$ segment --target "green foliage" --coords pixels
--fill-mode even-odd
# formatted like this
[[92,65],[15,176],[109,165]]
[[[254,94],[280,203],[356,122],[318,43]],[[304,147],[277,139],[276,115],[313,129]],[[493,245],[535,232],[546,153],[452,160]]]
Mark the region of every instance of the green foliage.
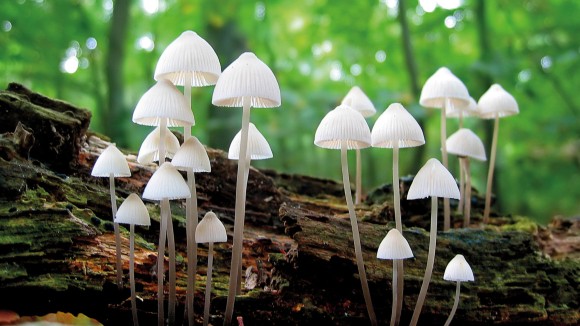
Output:
[[[340,179],[339,152],[320,149],[313,145],[314,131],[325,113],[335,107],[352,86],[359,85],[375,103],[379,113],[368,120],[370,125],[391,102],[401,102],[418,119],[424,122],[427,143],[421,158],[416,156],[418,149],[401,150],[401,175],[412,174],[430,157],[439,157],[439,112],[422,108],[411,85],[413,78],[407,67],[397,1],[332,1],[328,0],[226,1],[183,0],[133,1],[129,17],[123,69],[124,95],[121,107],[109,108],[118,112],[119,121],[103,121],[108,100],[106,66],[109,49],[109,32],[113,0],[72,1],[19,0],[0,2],[0,84],[16,81],[44,94],[60,98],[92,110],[94,116],[91,128],[102,133],[105,125],[113,124],[125,137],[114,141],[135,151],[151,128],[134,125],[131,121],[132,110],[142,94],[155,83],[152,77],[157,59],[168,44],[185,30],[194,30],[214,46],[224,69],[244,51],[253,51],[271,67],[278,79],[282,92],[282,108],[252,111],[252,120],[270,142],[275,157],[271,160],[255,162],[255,166]],[[416,1],[405,0],[419,87],[438,67],[447,66],[465,82],[475,100],[494,82],[499,83],[517,98],[521,113],[500,122],[496,191],[500,210],[533,216],[542,223],[555,214],[572,215],[580,213],[580,172],[579,100],[575,93],[580,87],[580,76],[574,73],[580,62],[580,21],[573,16],[580,11],[580,2],[563,0],[544,1],[534,0],[465,0],[455,9],[438,8],[428,13]],[[193,90],[192,98],[196,124],[192,131],[203,143],[226,150],[231,139],[240,127],[240,110],[212,107],[211,102],[212,87]],[[382,149],[363,150],[364,185],[368,189],[391,181],[391,151]],[[490,121],[467,119],[465,124],[486,140],[489,156]],[[474,187],[484,192],[488,164],[473,162]],[[62,72],[61,66],[72,52],[80,65],[74,73]],[[138,42],[144,35],[154,42],[154,48],[146,51]],[[144,8],[151,3],[160,3],[159,11],[148,13]],[[452,133],[458,124],[450,120],[447,133]],[[451,158],[451,170],[457,171],[456,160]],[[95,49],[89,44],[92,37],[98,42]]]

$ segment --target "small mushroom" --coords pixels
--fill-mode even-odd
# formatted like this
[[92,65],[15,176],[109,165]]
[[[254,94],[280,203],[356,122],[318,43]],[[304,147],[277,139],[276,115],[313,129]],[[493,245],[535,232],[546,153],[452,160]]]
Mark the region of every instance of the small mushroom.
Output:
[[134,273],[134,241],[135,233],[134,229],[135,225],[150,226],[150,217],[147,209],[142,201],[136,193],[131,193],[121,205],[118,210],[115,221],[117,223],[130,224],[130,252],[129,256],[130,260],[129,265],[130,285],[132,314],[133,318],[133,325],[139,326],[136,304],[135,276]]
[[499,118],[515,115],[519,113],[518,105],[514,97],[506,91],[498,84],[493,84],[479,99],[478,104],[480,111],[480,118],[485,119],[494,119],[494,127],[488,174],[487,180],[486,195],[483,223],[485,224],[489,222],[489,217],[491,205],[491,194],[498,139],[499,123]]
[[[112,215],[114,221],[117,211],[117,206],[115,192],[115,177],[130,177],[131,173],[125,157],[117,148],[113,143],[104,150],[94,164],[91,175],[97,177],[108,177],[109,181]],[[122,268],[120,241],[121,242],[118,224],[114,222],[114,229],[116,248],[117,285],[120,290],[122,287],[122,279],[123,275]]]
[[348,171],[347,150],[352,149],[369,147],[371,143],[371,135],[370,130],[363,116],[353,109],[346,105],[341,105],[327,113],[320,123],[315,134],[314,145],[328,149],[341,149],[341,164],[344,190],[352,229],[356,261],[362,289],[370,320],[372,325],[377,325],[377,321],[369,290],[363,258],[358,225],[353,203]]
[[449,326],[453,318],[458,306],[460,298],[459,299],[460,291],[460,283],[468,281],[474,281],[474,276],[471,268],[465,259],[463,255],[458,254],[449,262],[445,270],[443,278],[444,280],[457,282],[456,287],[456,292],[453,307],[449,316],[444,326]]
[[[161,128],[157,127],[150,133],[149,133],[143,141],[139,150],[137,158],[137,162],[141,164],[148,164],[159,161],[159,153]],[[164,133],[165,137],[164,148],[165,146],[166,157],[171,158],[173,157],[180,147],[179,141],[175,135],[166,127]]]
[[213,247],[215,242],[227,242],[227,236],[225,228],[222,222],[217,218],[216,214],[210,211],[204,217],[199,223],[195,231],[195,235],[197,243],[208,243],[208,259],[206,283],[204,310],[204,326],[207,326],[209,321],[210,304],[211,300],[212,274],[213,264]]
[[435,158],[431,158],[427,162],[417,173],[408,191],[407,198],[409,200],[431,197],[431,213],[430,238],[427,264],[422,284],[411,321],[410,325],[415,326],[418,321],[427,292],[431,278],[435,257],[437,229],[437,198],[439,197],[459,199],[460,196],[458,187],[451,173]]

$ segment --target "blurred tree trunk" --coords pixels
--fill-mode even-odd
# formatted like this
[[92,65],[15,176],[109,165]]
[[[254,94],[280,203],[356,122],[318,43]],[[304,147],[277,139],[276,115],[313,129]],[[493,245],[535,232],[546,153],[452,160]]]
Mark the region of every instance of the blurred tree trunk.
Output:
[[124,83],[123,78],[125,51],[125,47],[129,18],[130,0],[114,1],[114,6],[109,33],[109,45],[108,50],[106,72],[108,95],[107,104],[102,115],[102,125],[106,134],[113,139],[122,140],[126,138],[122,136],[123,131],[118,124],[113,122],[118,121],[120,114],[125,107],[124,100]]

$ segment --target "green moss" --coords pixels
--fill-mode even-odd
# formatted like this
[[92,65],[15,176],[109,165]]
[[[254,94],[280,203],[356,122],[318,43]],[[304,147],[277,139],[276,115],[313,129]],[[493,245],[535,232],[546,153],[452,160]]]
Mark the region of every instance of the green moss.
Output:
[[514,217],[513,218],[513,224],[508,224],[501,226],[501,230],[504,231],[521,231],[531,233],[533,234],[537,233],[538,227],[537,223],[526,217],[520,216],[516,216]]
[[26,269],[23,267],[15,263],[0,263],[0,281],[4,282],[4,281],[16,279],[20,277],[25,277],[28,275]]

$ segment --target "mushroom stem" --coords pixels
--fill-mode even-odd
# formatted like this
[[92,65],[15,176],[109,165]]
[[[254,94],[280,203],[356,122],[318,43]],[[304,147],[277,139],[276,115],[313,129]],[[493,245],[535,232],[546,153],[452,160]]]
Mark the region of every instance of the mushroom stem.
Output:
[[[228,295],[224,320],[224,325],[230,325],[232,319],[236,293],[238,284],[238,279],[239,267],[241,263],[241,259],[243,240],[243,229],[245,214],[246,188],[244,184],[245,178],[246,164],[247,162],[244,158],[238,161],[238,166],[236,186],[235,218],[234,225],[234,230],[232,254],[232,259],[230,267],[230,274]],[[247,154],[248,132],[250,117],[250,97],[243,97],[242,129],[241,133],[239,157],[245,158]]]
[[459,171],[460,179],[459,183],[460,189],[460,197],[458,205],[457,210],[458,213],[462,213],[464,208],[465,182],[465,175],[463,163],[463,158],[459,156],[458,162],[459,160]]
[[420,291],[410,325],[414,326],[417,324],[422,308],[427,292],[431,277],[434,264],[436,243],[437,229],[437,197],[432,197],[431,208],[431,215],[430,238],[428,254],[428,259],[426,268]]
[[455,298],[454,300],[454,304],[451,311],[449,316],[444,325],[445,326],[449,326],[453,318],[458,306],[460,298],[460,281],[457,281]]
[[197,243],[195,240],[195,232],[198,222],[198,212],[195,179],[195,175],[190,167],[187,171],[187,181],[191,194],[191,198],[186,198],[186,220],[187,254],[188,259],[187,274],[187,304],[186,308],[188,321],[189,325],[194,325],[194,312],[193,308],[195,288],[195,277],[197,270]]
[[[242,259],[240,259],[238,269],[237,282],[236,295],[241,295],[242,293],[243,270],[243,264]],[[251,163],[251,156],[249,152],[248,152],[246,156],[246,169],[244,173],[244,182],[243,180],[244,191],[247,195],[247,185],[249,177],[249,170]],[[244,230],[244,225],[242,225],[242,235]]]
[[[447,137],[446,134],[446,111],[452,108],[452,103],[449,98],[445,98],[445,103],[444,108],[441,109],[441,135],[442,157],[442,162],[445,168],[448,169],[448,158],[446,142]],[[450,203],[449,198],[444,197],[444,223],[443,230],[445,231],[449,230],[450,226]]]
[[118,223],[114,222],[115,217],[117,213],[117,207],[115,191],[115,185],[114,174],[110,172],[109,179],[110,196],[113,220],[115,240],[116,252],[116,281],[118,289],[122,289],[123,283],[123,276],[121,254],[121,239],[120,234],[119,227]]
[[[403,260],[394,260],[393,268],[397,270],[397,273],[393,272],[393,291],[397,288],[397,294],[393,293],[393,312],[395,316],[395,320],[393,322],[393,315],[391,318],[391,325],[398,325],[399,323],[402,308],[402,304],[404,285],[404,281]],[[396,227],[398,231],[402,233],[402,219],[400,205],[399,161],[399,145],[398,141],[395,141],[393,147],[393,182],[392,182],[394,197],[394,204]]]
[[469,157],[465,157],[464,159],[463,157],[464,165],[464,170],[466,178],[465,192],[464,199],[464,205],[465,209],[464,214],[464,227],[469,227],[470,223],[471,198],[471,185],[470,166]]
[[[191,110],[191,83],[192,83],[190,74],[187,75],[185,79],[184,87],[183,91],[190,110]],[[191,136],[191,125],[188,125],[184,126],[184,141],[188,140]]]
[[399,157],[399,150],[398,143],[399,142],[395,141],[393,147],[393,178],[392,183],[394,198],[394,206],[396,227],[398,231],[402,233],[402,221],[400,205],[400,197],[399,174],[399,169],[398,165]]
[[459,111],[459,129],[462,129],[463,127],[463,109]]
[[355,188],[356,186],[355,193],[355,204],[357,205],[361,204],[362,198],[362,171],[361,154],[360,149],[356,148],[356,175]]
[[372,303],[370,292],[368,285],[364,264],[357,221],[354,208],[350,186],[349,174],[348,172],[347,149],[347,143],[343,140],[341,143],[341,162],[344,188],[347,205],[348,207],[350,220],[352,229],[356,260],[362,289],[370,320],[372,325],[377,325],[376,317]]
[[213,261],[213,249],[214,243],[209,241],[208,254],[208,263],[207,267],[206,286],[205,292],[204,313],[204,317],[203,326],[207,326],[209,321],[210,306],[211,298],[212,277]]
[[492,146],[491,150],[489,168],[487,181],[486,196],[484,214],[483,219],[483,223],[486,224],[489,222],[490,209],[491,205],[491,194],[493,179],[494,169],[496,157],[497,144],[499,125],[499,117],[496,112],[495,117],[494,128],[492,142]]
[[175,325],[176,293],[176,253],[173,226],[170,207],[168,198],[162,202],[166,207],[167,230],[167,234],[169,257],[169,288],[168,311],[168,315],[169,325]]
[[158,326],[164,326],[164,271],[165,264],[164,259],[167,230],[167,220],[165,217],[166,213],[164,209],[163,201],[162,199],[160,206],[160,228],[158,250],[157,268],[158,288]]
[[131,303],[133,322],[134,326],[139,326],[136,304],[135,282],[134,269],[134,229],[134,224],[130,224],[130,253],[129,258],[130,260],[129,265],[130,283],[131,299]]

